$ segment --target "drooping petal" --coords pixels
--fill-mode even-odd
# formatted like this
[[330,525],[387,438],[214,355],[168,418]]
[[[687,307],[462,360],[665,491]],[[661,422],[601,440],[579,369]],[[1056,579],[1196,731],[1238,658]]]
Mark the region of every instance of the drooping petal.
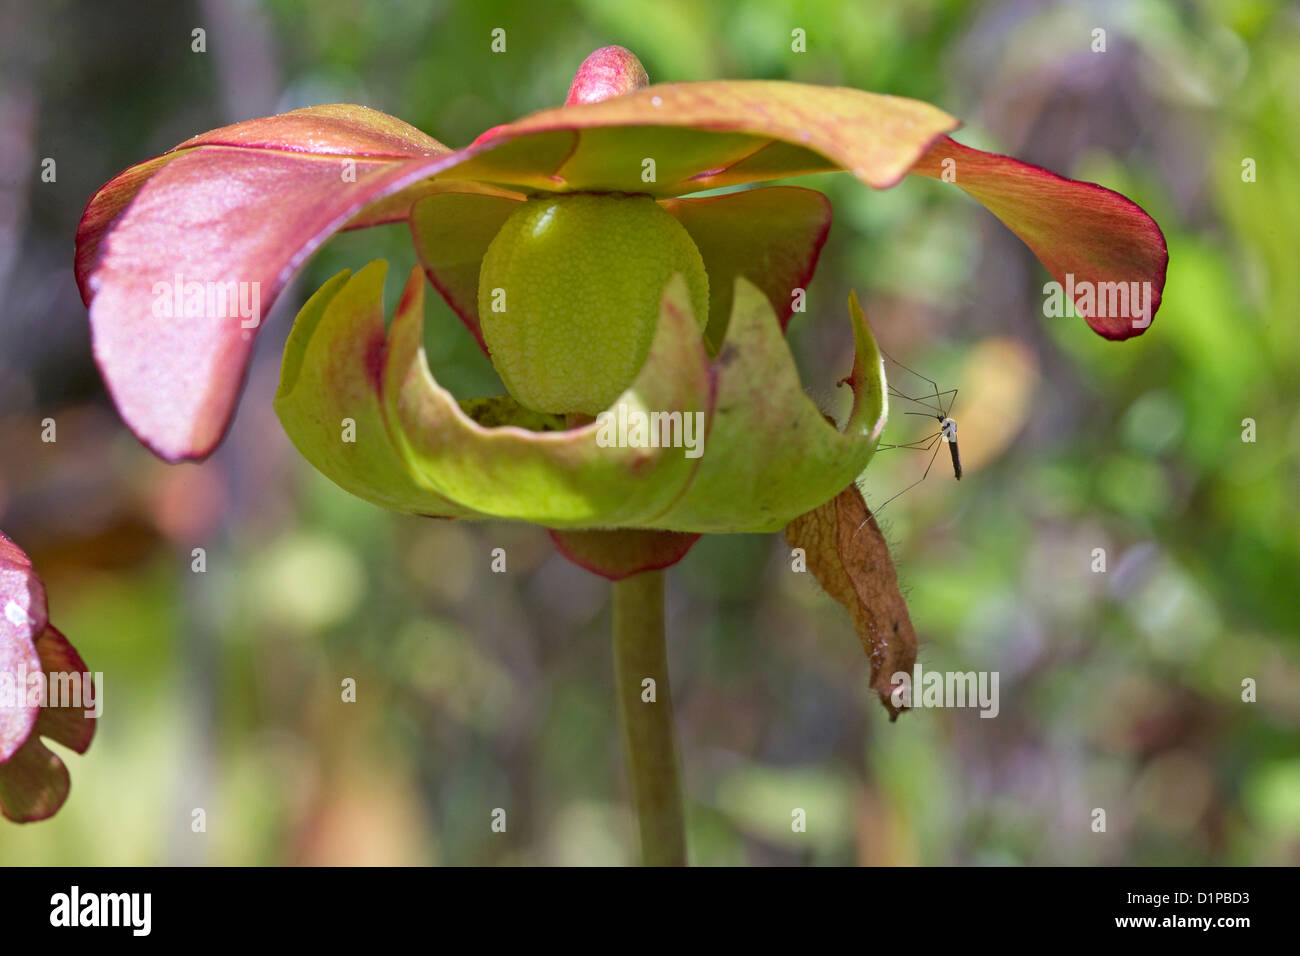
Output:
[[0,812],[9,820],[21,823],[37,822],[53,816],[66,800],[70,790],[70,775],[62,760],[45,746],[37,735],[33,735],[6,761],[0,765]]
[[480,267],[488,247],[509,215],[517,209],[522,195],[443,191],[420,200],[411,210],[410,227],[419,259],[431,282],[486,351],[478,316],[478,291]]
[[185,153],[175,150],[166,154],[128,168],[100,188],[88,203],[79,222],[75,246],[74,274],[83,303],[89,307],[93,295],[88,280],[94,266],[98,263],[100,246],[109,229],[134,198],[142,186],[161,168]]
[[937,179],[947,178],[984,205],[1027,244],[1063,289],[1072,289],[1081,314],[1098,334],[1118,341],[1141,334],[1149,326],[1161,300],[1169,256],[1161,229],[1145,211],[1123,196],[1095,184],[1072,180],[1016,159],[972,149],[945,137],[932,145],[910,172]]
[[[83,753],[93,738],[95,720],[85,714],[94,704],[93,682],[80,656],[62,634],[49,624],[44,588],[25,553],[0,532],[0,812],[14,822],[29,822],[49,818],[65,802],[70,786],[70,776],[62,761],[40,742],[45,736]],[[48,698],[55,689],[70,696],[68,700]]]
[[85,304],[90,303],[89,275],[98,260],[97,252],[104,235],[150,177],[164,166],[199,146],[220,146],[338,156],[344,159],[362,157],[372,160],[400,160],[448,154],[451,150],[417,129],[382,112],[344,103],[302,109],[219,128],[196,136],[154,159],[132,166],[99,189],[88,204],[77,229],[76,277]]
[[[48,701],[45,706],[31,707],[35,715],[34,725],[15,751],[0,759],[0,813],[13,822],[36,822],[50,817],[60,809],[70,792],[70,774],[64,762],[41,741],[48,738],[83,754],[92,742],[96,720],[87,713],[94,703],[92,678],[80,656],[64,636],[51,626],[47,626],[35,644],[37,669],[28,673],[41,674],[42,694],[51,693],[50,674],[57,675],[57,686],[68,688],[72,698],[67,701]],[[5,741],[0,741],[0,755],[5,749]],[[72,694],[71,688],[78,688],[81,694]],[[0,704],[0,715],[6,711]],[[31,687],[21,687],[23,693]]]
[[715,352],[725,337],[727,321],[732,312],[735,279],[742,276],[764,292],[784,329],[794,309],[794,289],[804,289],[811,278],[831,225],[831,205],[823,193],[796,187],[768,187],[709,197],[664,200],[663,206],[681,221],[700,251],[710,282],[710,316],[706,336]]
[[894,720],[902,710],[911,706],[912,696],[899,694],[894,675],[907,674],[910,681],[917,654],[917,637],[898,583],[897,573],[884,537],[856,485],[851,483],[841,494],[791,522],[785,530],[788,545],[804,549],[808,568],[825,591],[848,611],[871,665],[870,682]]
[[65,685],[79,690],[67,701],[49,700],[41,710],[35,728],[35,736],[49,738],[79,753],[85,753],[92,741],[96,727],[96,718],[88,713],[95,709],[97,688],[84,660],[64,635],[51,625],[46,628],[35,644],[44,673],[64,675]]
[[874,453],[886,416],[885,382],[882,358],[855,296],[849,300],[855,340],[855,361],[847,379],[854,396],[854,405],[842,432],[829,422],[804,391],[780,326],[764,293],[742,277],[735,281],[734,310],[723,347],[714,362],[718,378],[715,410],[699,470],[685,496],[654,525],[665,529],[711,532],[771,532],[833,497],[861,473]]
[[89,302],[94,353],[120,414],[142,441],[167,460],[205,457],[223,436],[242,384],[252,342],[262,319],[292,274],[329,235],[348,224],[370,204],[405,189],[455,161],[455,154],[398,120],[361,107],[320,107],[232,126],[196,137],[166,156],[122,173],[91,200],[78,233],[78,263],[83,295]]

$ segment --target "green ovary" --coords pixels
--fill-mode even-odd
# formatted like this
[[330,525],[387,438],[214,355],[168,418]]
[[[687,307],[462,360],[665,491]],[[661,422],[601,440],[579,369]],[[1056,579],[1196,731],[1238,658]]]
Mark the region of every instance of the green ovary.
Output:
[[607,408],[631,384],[646,358],[655,333],[662,291],[674,274],[684,274],[696,322],[702,331],[708,319],[708,279],[699,251],[682,225],[648,196],[578,194],[530,199],[508,218],[486,252],[480,272],[478,296],[480,324],[494,364],[508,391],[518,402],[537,411],[594,415]]

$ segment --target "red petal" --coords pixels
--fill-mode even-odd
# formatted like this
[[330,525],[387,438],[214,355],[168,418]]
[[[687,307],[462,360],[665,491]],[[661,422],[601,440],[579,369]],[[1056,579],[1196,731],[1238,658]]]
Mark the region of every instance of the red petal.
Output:
[[31,737],[39,714],[39,706],[28,703],[28,676],[42,673],[42,664],[34,639],[47,628],[48,620],[44,588],[25,553],[0,532],[0,764],[12,758]]
[[[336,106],[304,110],[212,131],[188,142],[172,154],[128,171],[111,182],[89,204],[78,237],[78,268],[84,273],[83,296],[89,296],[93,345],[102,373],[122,417],[142,441],[167,460],[203,458],[216,446],[229,423],[257,328],[292,274],[326,238],[374,203],[457,163],[457,155],[402,122],[368,109]],[[186,285],[215,297],[208,317],[168,318],[179,296],[184,305]],[[245,317],[236,303],[214,301],[217,291],[242,293],[244,306],[256,305],[256,314]],[[154,175],[141,184],[141,171]]]
[[702,535],[691,533],[633,529],[601,530],[552,530],[548,531],[560,554],[578,566],[615,582],[640,572],[664,569],[680,561]]
[[[84,711],[93,707],[93,697],[69,700],[69,707],[40,706],[52,689],[47,676],[77,674],[79,684],[87,668],[75,649],[48,621],[45,591],[27,555],[0,531],[0,812],[16,822],[28,822],[51,817],[65,801],[71,782],[64,763],[40,742],[45,736],[83,753],[93,738],[94,719],[86,717]],[[73,688],[69,680],[60,680],[57,686],[71,693]],[[43,693],[39,698],[31,695],[38,686]]]
[[89,306],[92,296],[88,283],[89,275],[97,262],[100,244],[112,224],[135,196],[139,190],[157,170],[183,153],[172,152],[132,167],[123,172],[100,188],[92,198],[84,211],[77,230],[74,270],[77,284],[84,304]]
[[65,802],[70,789],[70,776],[64,763],[37,738],[33,736],[8,760],[0,765],[0,810],[6,818],[19,823],[36,822],[53,816]]
[[483,256],[507,217],[516,210],[523,195],[458,183],[450,185],[457,191],[441,191],[422,199],[411,208],[410,227],[419,259],[429,279],[469,329],[486,353],[478,316],[478,294],[479,274]]
[[450,149],[416,128],[393,116],[362,106],[347,104],[331,104],[306,108],[242,122],[202,133],[178,145],[175,150],[212,145],[275,150],[346,157],[365,156],[372,158],[406,159],[450,153]]
[[71,643],[54,626],[48,626],[36,643],[44,674],[66,675],[65,684],[70,687],[75,683],[80,687],[80,700],[72,699],[64,706],[57,706],[58,702],[51,700],[41,710],[35,729],[36,735],[49,738],[79,753],[84,753],[90,745],[95,732],[96,718],[87,715],[87,711],[95,711],[96,695],[102,688],[96,687],[85,663]]
[[792,313],[794,288],[807,288],[831,225],[831,205],[822,192],[796,187],[768,187],[698,199],[673,199],[662,201],[665,208],[679,219],[699,248],[710,279],[710,315],[707,337],[715,351],[723,340],[731,310],[736,276],[745,276],[766,294],[784,329]]
[[1085,288],[1103,283],[1149,283],[1150,309],[1144,316],[1130,304],[1129,309],[1081,311],[1092,328],[1103,337],[1120,340],[1141,334],[1148,326],[1160,304],[1169,254],[1162,232],[1148,214],[1127,198],[1095,184],[1076,181],[1012,158],[969,148],[945,137],[932,146],[910,172],[932,178],[942,178],[947,158],[957,185],[987,207],[1031,249],[1059,284],[1076,289],[1075,299],[1083,297]]
[[156,158],[129,168],[99,189],[86,208],[77,231],[76,278],[86,305],[91,298],[86,279],[96,262],[98,248],[104,234],[150,176],[190,148],[202,145],[222,145],[384,159],[404,159],[445,154],[451,150],[417,129],[386,114],[358,106],[339,104],[309,108],[223,127],[199,135]]
[[6,633],[3,629],[8,621],[9,626],[28,628],[30,638],[41,633],[48,624],[47,600],[43,584],[34,571],[30,558],[9,538],[0,531],[0,634]]

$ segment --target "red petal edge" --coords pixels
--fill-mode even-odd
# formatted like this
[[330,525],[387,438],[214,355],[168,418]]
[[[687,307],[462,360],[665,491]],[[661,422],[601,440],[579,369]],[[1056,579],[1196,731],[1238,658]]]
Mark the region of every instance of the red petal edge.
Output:
[[[1168,260],[1167,244],[1160,228],[1138,204],[1100,185],[1073,180],[1017,159],[966,147],[945,136],[930,147],[910,172],[936,179],[944,178],[945,162],[957,185],[988,208],[1033,251],[1063,291],[1072,290],[1077,303],[1092,295],[1093,307],[1078,309],[1093,330],[1107,339],[1121,340],[1142,334],[1150,325],[1161,302]],[[1108,307],[1099,309],[1101,283],[1126,283],[1125,301],[1129,303],[1129,292],[1150,293],[1149,310],[1143,314],[1130,304],[1123,310],[1109,307],[1119,303],[1107,296]]]
[[[321,107],[226,127],[196,138],[111,180],[88,204],[77,237],[77,275],[83,298],[89,302],[94,354],[121,417],[144,444],[166,461],[199,460],[211,453],[228,429],[257,330],[287,282],[316,249],[366,207],[465,159],[471,151],[455,153],[399,120],[359,107]],[[257,307],[246,317],[228,301],[200,317],[175,319],[167,316],[191,287],[210,294],[229,289]]]
[[573,531],[548,529],[558,552],[577,566],[615,582],[641,572],[665,569],[679,562],[702,535],[693,533],[631,529]]
[[[62,760],[41,743],[45,736],[83,754],[94,736],[95,718],[85,715],[96,703],[92,693],[63,707],[36,705],[0,711],[0,812],[10,820],[23,823],[44,820],[60,810],[70,790],[70,775]],[[27,683],[19,674],[50,673],[87,675],[86,665],[71,643],[49,623],[45,589],[26,554],[0,531],[0,664],[19,693],[27,693]]]

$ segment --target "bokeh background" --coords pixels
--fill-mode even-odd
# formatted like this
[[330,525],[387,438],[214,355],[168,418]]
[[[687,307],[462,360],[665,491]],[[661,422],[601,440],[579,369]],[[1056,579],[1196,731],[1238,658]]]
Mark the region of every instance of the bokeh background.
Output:
[[[1151,211],[1169,238],[1165,301],[1150,332],[1124,344],[1104,342],[1075,320],[1042,316],[1043,268],[993,217],[952,187],[919,178],[878,194],[841,175],[800,180],[831,195],[836,223],[791,340],[810,392],[830,410],[852,354],[844,299],[856,287],[885,349],[959,395],[955,407],[968,473],[958,484],[944,463],[882,514],[930,669],[999,671],[1002,712],[917,711],[892,724],[867,686],[867,664],[846,615],[791,565],[780,536],[706,537],[669,576],[670,647],[694,860],[703,864],[1247,864],[1300,862],[1300,469],[1300,322],[1296,243],[1300,213],[1300,18],[1294,4],[1257,0],[1162,2],[665,0],[558,3],[294,0],[126,3],[2,2],[0,19],[0,525],[33,557],[49,588],[53,619],[105,681],[105,714],[89,753],[69,756],[73,794],[52,821],[0,828],[0,863],[617,864],[636,860],[611,692],[608,587],[555,555],[543,530],[398,517],[347,496],[297,458],[270,409],[282,343],[300,302],[332,273],[386,257],[395,283],[415,261],[402,226],[339,236],[307,266],[271,316],[232,435],[207,464],[168,467],[153,459],[115,418],[95,369],[71,267],[75,224],[92,191],[120,170],[207,128],[305,105],[356,101],[397,115],[454,146],[489,126],[562,100],[573,70],[592,48],[618,42],[639,53],[654,80],[756,77],[845,85],[925,99],[968,121],[959,139],[1118,189]],[[436,376],[464,396],[501,390],[467,333],[433,295],[427,346]],[[864,478],[869,499],[879,503],[922,473],[926,455],[882,450]],[[507,548],[508,573],[489,572],[492,548]],[[358,680],[358,703],[340,703],[342,678]],[[791,808],[808,811],[808,833],[791,833]],[[207,549],[207,573],[191,573],[192,548]],[[507,834],[488,828],[495,807],[508,810]],[[507,30],[507,53],[490,52],[494,27]],[[193,28],[207,30],[207,53],[191,52]],[[792,29],[806,30],[807,53],[791,52]],[[1092,808],[1107,810],[1107,832],[1092,832]],[[57,442],[40,441],[44,418],[56,420]],[[1258,701],[1242,702],[1243,679],[1258,682]],[[193,809],[206,811],[206,833],[191,832]],[[56,160],[55,182],[40,180],[44,158]],[[1107,571],[1093,572],[1093,549],[1105,548]]]

